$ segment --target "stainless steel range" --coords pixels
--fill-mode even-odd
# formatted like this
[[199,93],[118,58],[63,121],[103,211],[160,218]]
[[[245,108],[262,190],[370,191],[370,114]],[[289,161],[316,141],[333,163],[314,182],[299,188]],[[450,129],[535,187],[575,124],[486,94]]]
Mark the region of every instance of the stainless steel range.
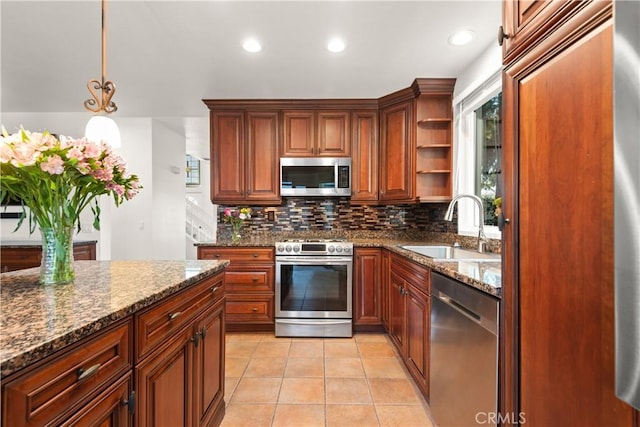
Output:
[[275,262],[276,266],[275,287],[275,336],[304,337],[352,337],[352,279],[353,243],[340,239],[292,239],[275,243]]

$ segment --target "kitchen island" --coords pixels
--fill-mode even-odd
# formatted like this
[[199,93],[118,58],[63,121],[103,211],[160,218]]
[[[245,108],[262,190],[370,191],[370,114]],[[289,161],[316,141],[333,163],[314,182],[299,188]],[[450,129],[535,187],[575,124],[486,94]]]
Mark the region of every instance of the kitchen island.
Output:
[[224,415],[224,288],[222,274],[229,261],[76,261],[76,280],[72,284],[44,287],[38,284],[38,267],[0,275],[0,363],[2,374],[2,424],[7,426],[66,422],[77,424],[116,419],[129,426],[135,420],[137,425],[154,425],[158,417],[184,425],[200,422],[206,425],[216,425]]

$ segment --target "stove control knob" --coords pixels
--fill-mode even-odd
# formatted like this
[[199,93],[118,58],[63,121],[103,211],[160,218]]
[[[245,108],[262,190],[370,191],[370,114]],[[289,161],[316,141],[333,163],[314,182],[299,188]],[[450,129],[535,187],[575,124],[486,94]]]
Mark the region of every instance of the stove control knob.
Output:
[[341,253],[343,250],[344,249],[340,246],[337,246],[336,248],[336,252]]
[[333,245],[329,245],[327,248],[327,250],[329,253],[333,253],[335,251],[335,247]]
[[284,252],[284,245],[278,245],[277,248],[277,252],[282,253],[280,252]]
[[293,247],[293,251],[297,253],[298,252],[300,251],[300,246],[298,245],[294,245]]
[[346,253],[350,253],[351,252],[351,248],[348,246],[347,245],[344,249],[345,254]]
[[291,245],[286,245],[285,250],[287,252],[291,252],[292,248]]

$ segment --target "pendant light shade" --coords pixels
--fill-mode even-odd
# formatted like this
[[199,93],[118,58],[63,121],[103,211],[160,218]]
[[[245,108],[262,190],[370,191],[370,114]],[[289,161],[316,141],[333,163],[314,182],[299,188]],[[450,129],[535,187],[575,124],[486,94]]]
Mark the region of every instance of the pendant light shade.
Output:
[[[121,146],[121,139],[119,130],[114,120],[108,117],[106,114],[112,113],[117,110],[117,106],[111,99],[115,92],[115,86],[112,81],[106,79],[106,0],[102,0],[102,17],[101,21],[102,49],[102,74],[100,80],[96,79],[89,80],[87,86],[92,97],[84,102],[84,106],[88,111],[99,114],[92,117],[87,124],[85,132],[85,137],[90,140],[99,142],[103,141],[113,147],[116,148]],[[100,115],[101,111],[105,115]]]
[[89,140],[98,142],[103,141],[113,148],[117,148],[121,147],[121,138],[119,129],[114,120],[107,116],[99,115],[95,115],[88,121],[85,131],[85,137]]

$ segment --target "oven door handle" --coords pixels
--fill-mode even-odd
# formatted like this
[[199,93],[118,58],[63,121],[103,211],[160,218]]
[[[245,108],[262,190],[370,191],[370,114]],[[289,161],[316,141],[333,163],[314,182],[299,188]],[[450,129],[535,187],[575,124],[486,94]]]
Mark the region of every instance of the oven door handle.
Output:
[[282,318],[278,318],[277,321],[279,323],[293,324],[304,325],[312,325],[316,326],[320,324],[323,325],[337,325],[351,322],[351,319],[308,319],[294,318],[288,319]]
[[353,257],[316,257],[310,256],[288,257],[281,257],[276,257],[276,264],[290,264],[294,263],[296,264],[311,265],[315,265],[326,264],[327,265],[348,263],[353,261]]

